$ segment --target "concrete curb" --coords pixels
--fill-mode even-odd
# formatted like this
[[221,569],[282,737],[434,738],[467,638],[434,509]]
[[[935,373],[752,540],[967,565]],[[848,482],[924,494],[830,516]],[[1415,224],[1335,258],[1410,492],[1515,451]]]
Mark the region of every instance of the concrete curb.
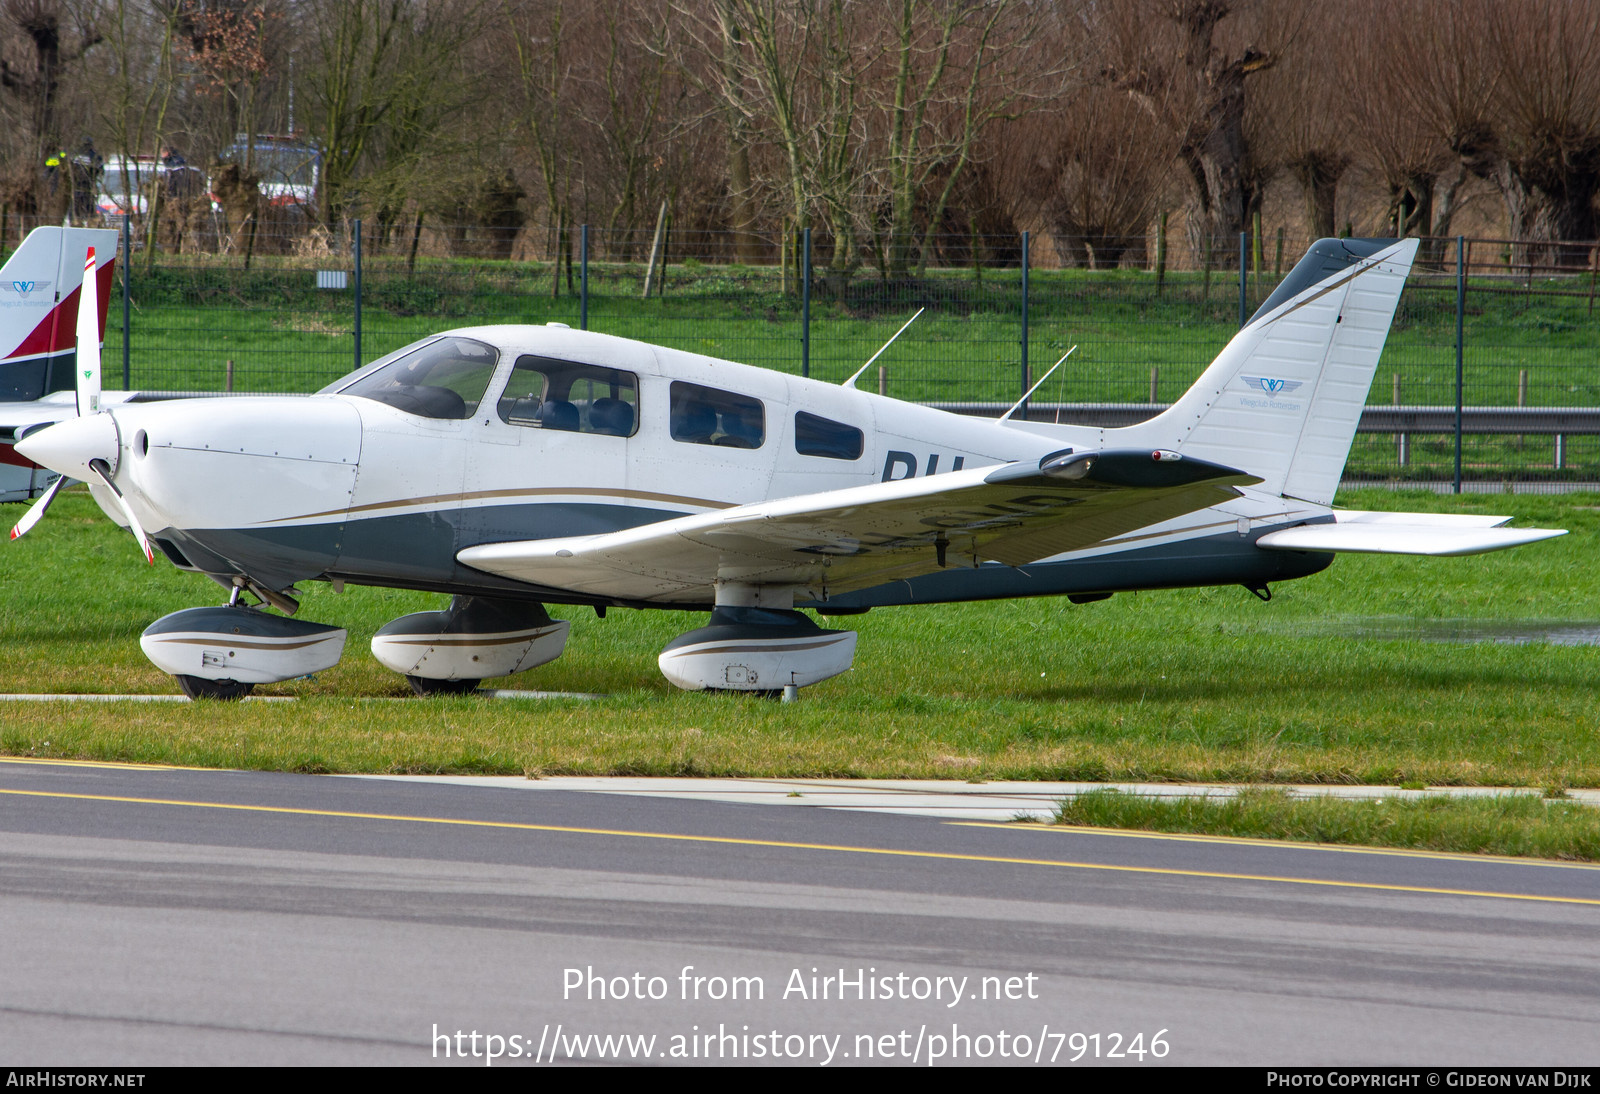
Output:
[[[1154,798],[1231,797],[1247,787],[1228,784],[1036,782],[1000,782],[972,783],[936,780],[763,779],[718,779],[556,776],[534,779],[500,776],[357,775],[340,777],[435,783],[528,791],[555,790],[735,803],[939,817],[954,820],[1008,821],[1018,819],[1050,819],[1060,801],[1092,790],[1109,789]],[[1299,799],[1326,796],[1350,799],[1415,798],[1443,795],[1465,797],[1542,794],[1538,788],[1480,787],[1435,787],[1408,790],[1393,786],[1289,785],[1280,787]],[[1568,790],[1569,799],[1600,808],[1600,789]]]

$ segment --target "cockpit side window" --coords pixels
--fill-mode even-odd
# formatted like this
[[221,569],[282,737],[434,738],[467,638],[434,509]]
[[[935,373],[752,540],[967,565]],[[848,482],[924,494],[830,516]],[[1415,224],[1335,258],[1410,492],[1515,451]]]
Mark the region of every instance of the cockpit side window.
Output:
[[765,438],[764,406],[759,399],[676,380],[671,387],[670,434],[676,441],[751,449],[762,447]]
[[475,413],[498,363],[498,351],[490,345],[467,338],[445,337],[427,342],[358,377],[355,381],[337,390],[342,393],[371,399],[422,417],[445,420],[469,418]]
[[861,457],[864,447],[864,433],[858,428],[807,412],[796,412],[795,425],[795,450],[802,455],[842,460],[855,460]]
[[497,405],[500,418],[510,425],[624,437],[632,436],[638,431],[637,377],[632,372],[525,354],[518,358]]

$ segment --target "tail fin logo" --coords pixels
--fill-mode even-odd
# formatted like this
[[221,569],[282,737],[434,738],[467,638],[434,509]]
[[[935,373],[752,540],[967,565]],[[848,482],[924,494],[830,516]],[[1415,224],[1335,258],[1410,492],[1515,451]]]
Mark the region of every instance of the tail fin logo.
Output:
[[1241,377],[1248,387],[1259,389],[1269,395],[1288,394],[1292,393],[1302,386],[1304,382],[1273,378],[1257,377]]
[[52,281],[18,281],[0,283],[0,291],[17,294],[25,297],[37,293],[46,291],[51,285]]

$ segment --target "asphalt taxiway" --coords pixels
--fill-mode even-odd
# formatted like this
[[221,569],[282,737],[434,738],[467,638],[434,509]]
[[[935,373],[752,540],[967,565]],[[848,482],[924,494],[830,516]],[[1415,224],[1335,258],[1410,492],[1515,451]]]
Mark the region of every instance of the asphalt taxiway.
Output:
[[1524,861],[1097,832],[882,813],[417,780],[360,779],[5,759],[0,766],[0,1058],[19,1065],[77,1064],[458,1062],[517,1066],[538,1061],[873,1063],[961,1063],[1284,1064],[1593,1064],[1600,1055],[1600,868]]

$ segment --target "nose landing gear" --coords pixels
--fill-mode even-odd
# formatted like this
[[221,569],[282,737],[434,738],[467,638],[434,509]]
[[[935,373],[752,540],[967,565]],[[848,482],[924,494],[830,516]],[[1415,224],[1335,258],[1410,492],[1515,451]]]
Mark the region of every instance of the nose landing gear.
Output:
[[234,701],[248,695],[255,685],[290,679],[329,669],[339,661],[348,635],[345,629],[280,616],[237,605],[195,608],[168,614],[150,625],[140,637],[141,648],[157,667],[174,676],[186,696]]

